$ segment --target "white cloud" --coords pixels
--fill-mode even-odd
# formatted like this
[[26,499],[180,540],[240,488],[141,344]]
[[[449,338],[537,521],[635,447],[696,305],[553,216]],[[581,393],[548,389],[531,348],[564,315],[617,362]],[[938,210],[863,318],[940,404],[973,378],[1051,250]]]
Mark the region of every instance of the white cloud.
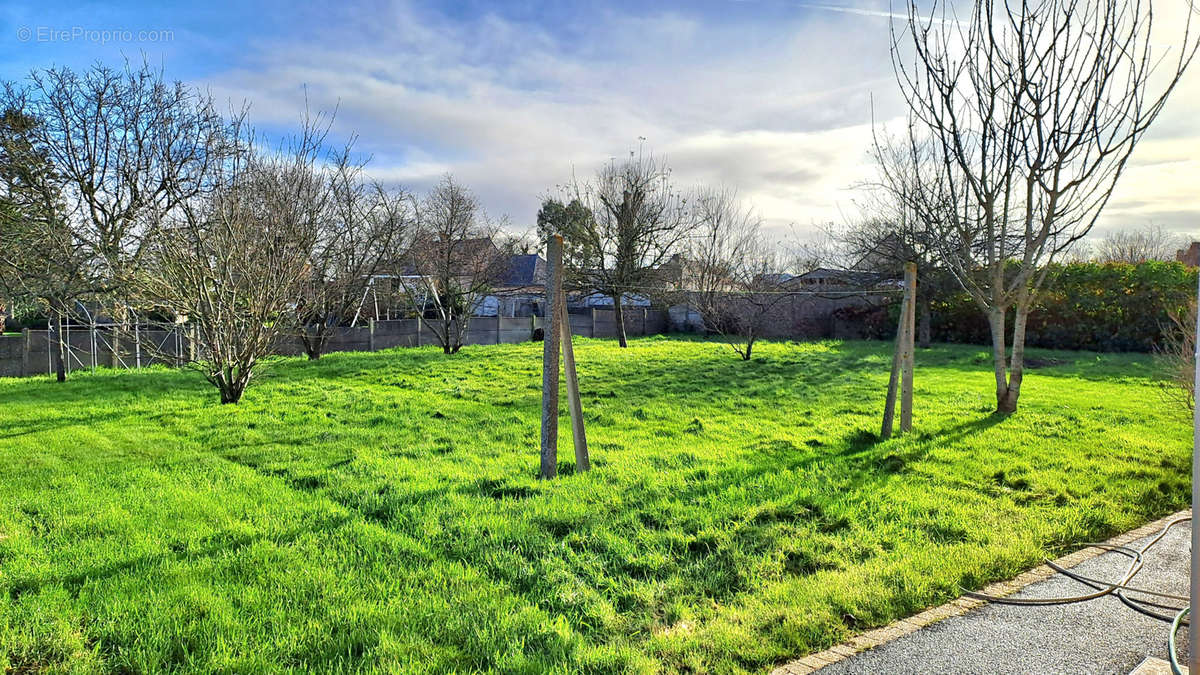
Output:
[[[532,223],[541,197],[576,171],[584,175],[647,138],[646,147],[668,157],[680,182],[723,182],[739,189],[780,233],[792,222],[802,231],[853,211],[853,184],[866,177],[872,101],[883,120],[899,113],[899,102],[891,71],[886,3],[873,2],[816,12],[797,3],[794,18],[759,23],[717,20],[670,12],[632,17],[605,11],[587,17],[587,26],[564,37],[546,27],[485,14],[465,22],[447,20],[399,3],[364,19],[347,13],[321,32],[319,41],[270,41],[257,45],[240,66],[211,76],[207,83],[219,97],[253,100],[253,116],[262,123],[285,124],[297,120],[306,97],[315,109],[339,108],[336,131],[360,136],[359,149],[373,154],[375,174],[420,190],[449,170],[473,187],[493,214],[507,213],[517,225]],[[1104,227],[1155,219],[1183,225],[1200,210],[1200,197],[1194,189],[1199,130],[1189,116],[1200,95],[1193,72],[1136,159],[1103,221]]]

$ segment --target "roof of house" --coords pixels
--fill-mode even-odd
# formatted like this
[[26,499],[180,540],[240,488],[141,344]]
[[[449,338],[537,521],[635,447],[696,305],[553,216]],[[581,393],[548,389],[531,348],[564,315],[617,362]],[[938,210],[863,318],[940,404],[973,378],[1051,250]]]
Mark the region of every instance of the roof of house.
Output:
[[755,281],[768,284],[774,284],[776,285],[785,283],[795,278],[795,275],[783,272],[779,272],[777,273],[763,273],[755,276]]
[[453,270],[469,270],[483,266],[491,266],[496,257],[500,252],[490,237],[481,237],[457,239],[448,244],[433,236],[425,236],[413,243],[391,266],[395,273],[401,275],[420,275],[433,259],[440,261],[445,256],[450,255],[449,267]]
[[819,268],[793,278],[791,281],[802,283],[818,282],[865,286],[871,285],[879,281],[881,276],[877,273],[851,270],[844,270],[825,268]]
[[498,285],[516,287],[544,285],[546,280],[546,262],[539,254],[524,254],[511,256],[509,267],[507,271],[500,281]]

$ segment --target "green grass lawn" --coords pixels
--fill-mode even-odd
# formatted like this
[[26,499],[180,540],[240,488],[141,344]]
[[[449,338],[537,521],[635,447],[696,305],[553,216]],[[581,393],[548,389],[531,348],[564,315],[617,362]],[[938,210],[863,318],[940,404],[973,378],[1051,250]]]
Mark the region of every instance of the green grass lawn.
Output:
[[719,343],[648,338],[623,351],[606,341],[580,340],[576,348],[594,471],[575,475],[564,406],[559,480],[537,480],[541,344],[470,348],[450,358],[430,348],[328,356],[316,363],[280,358],[237,406],[217,406],[215,392],[194,373],[159,370],[79,375],[65,386],[42,380],[0,380],[0,668],[17,670],[250,672],[279,670],[439,672],[757,672],[1023,570],[1077,542],[1099,539],[1175,510],[1188,503],[1189,418],[1162,402],[1151,357],[1033,351],[1043,366],[1027,375],[1020,413],[995,417],[988,354],[978,347],[941,346],[917,354],[915,433],[881,443],[877,437],[891,350],[883,343],[763,343],[747,364]]

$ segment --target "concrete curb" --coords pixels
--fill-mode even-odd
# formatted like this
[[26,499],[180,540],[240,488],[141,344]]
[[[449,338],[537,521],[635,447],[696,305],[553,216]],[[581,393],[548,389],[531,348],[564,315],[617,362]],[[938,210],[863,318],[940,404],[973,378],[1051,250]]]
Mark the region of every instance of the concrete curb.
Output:
[[[956,616],[960,616],[988,603],[964,596],[945,604],[931,608],[881,628],[868,631],[823,651],[808,655],[780,666],[771,671],[771,675],[806,675],[863,651],[877,647],[914,632],[933,623]],[[1034,583],[1052,577],[1056,572],[1046,564],[1042,564],[1010,580],[993,583],[981,589],[981,593],[996,596],[1008,596]],[[1108,545],[1124,545],[1158,532],[1171,520],[1191,514],[1189,509],[1168,516],[1107,540]],[[1061,567],[1071,568],[1086,560],[1102,554],[1106,550],[1095,547],[1087,547],[1053,561]]]

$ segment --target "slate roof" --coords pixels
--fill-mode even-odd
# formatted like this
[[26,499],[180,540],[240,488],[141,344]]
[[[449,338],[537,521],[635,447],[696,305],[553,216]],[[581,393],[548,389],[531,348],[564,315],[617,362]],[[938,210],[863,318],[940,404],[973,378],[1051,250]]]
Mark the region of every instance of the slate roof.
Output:
[[514,287],[539,286],[544,285],[546,280],[546,262],[539,254],[526,254],[522,255],[515,255],[511,257],[508,271],[500,281],[498,285]]

